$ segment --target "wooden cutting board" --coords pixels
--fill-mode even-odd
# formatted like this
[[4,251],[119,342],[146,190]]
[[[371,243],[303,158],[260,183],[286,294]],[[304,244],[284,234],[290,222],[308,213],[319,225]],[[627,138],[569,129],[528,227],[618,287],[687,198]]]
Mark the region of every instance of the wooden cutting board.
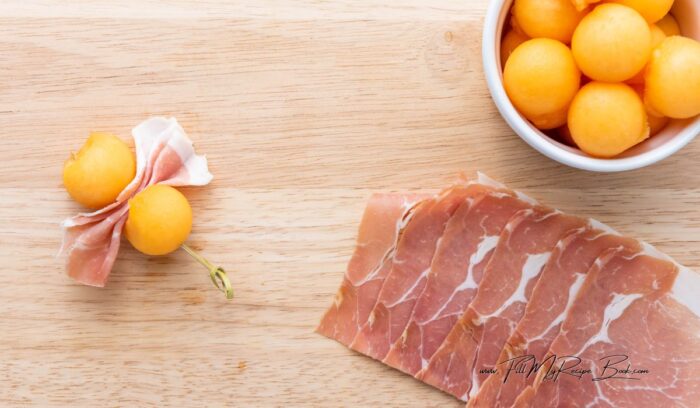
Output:
[[[689,267],[700,268],[700,142],[696,142],[665,162],[640,171],[605,175],[581,172],[554,163],[529,148],[502,121],[491,102],[481,68],[480,36],[487,0],[218,1],[142,0],[71,2],[56,0],[4,0],[0,5],[0,255],[0,405],[68,406],[405,407],[460,407],[458,401],[312,332],[340,283],[366,199],[372,191],[435,190],[452,181],[459,172],[481,171],[563,210],[597,218],[631,235],[650,241]],[[229,303],[213,288],[205,271],[182,252],[151,259],[124,245],[106,290],[78,286],[64,276],[62,261],[54,257],[62,240],[58,222],[81,209],[69,199],[61,184],[62,165],[71,150],[77,150],[92,129],[113,132],[128,140],[130,128],[151,115],[176,116],[209,159],[215,179],[209,187],[186,189],[196,215],[191,245],[228,270],[234,281],[237,299]]]

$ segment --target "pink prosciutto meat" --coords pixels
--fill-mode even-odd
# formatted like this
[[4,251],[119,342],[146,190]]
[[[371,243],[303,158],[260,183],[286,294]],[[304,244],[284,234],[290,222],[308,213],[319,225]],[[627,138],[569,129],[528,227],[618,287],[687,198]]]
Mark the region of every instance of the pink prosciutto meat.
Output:
[[[700,399],[700,300],[697,295],[700,285],[700,275],[665,260],[655,251],[640,251],[635,248],[622,247],[608,250],[600,256],[589,273],[559,333],[549,350],[549,354],[558,358],[554,366],[540,371],[534,385],[525,390],[515,403],[519,407],[560,406],[564,407],[585,406],[609,408],[623,407],[697,407]],[[592,370],[579,376],[573,375],[575,368]]]
[[[552,342],[560,330],[561,325],[568,313],[569,309],[584,281],[586,274],[600,254],[609,249],[621,247],[639,248],[637,241],[623,237],[607,229],[589,227],[578,230],[561,240],[553,251],[550,260],[545,267],[528,303],[523,317],[505,345],[498,360],[499,364],[497,372],[490,375],[482,385],[475,397],[469,400],[468,407],[510,407],[522,391],[533,382],[537,373],[533,363],[543,361]],[[514,373],[519,368],[525,368],[525,374]]]
[[386,364],[412,375],[423,369],[476,294],[484,269],[488,263],[498,242],[502,230],[513,215],[520,210],[531,207],[531,204],[503,191],[494,191],[480,197],[473,202],[463,204],[448,224],[432,263],[425,288],[416,303],[410,320],[404,332],[394,344],[384,360]]
[[477,295],[428,364],[418,375],[419,379],[465,401],[477,393],[480,384],[486,379],[487,373],[481,371],[494,368],[501,350],[512,331],[522,316],[527,302],[544,266],[560,239],[585,225],[584,221],[544,207],[538,207],[521,211],[512,218],[502,233],[497,247],[485,271]]
[[212,179],[205,156],[196,155],[191,141],[174,118],[169,119],[156,117],[145,121],[132,130],[136,150],[137,166],[136,176],[120,194],[113,204],[92,213],[82,213],[63,221],[64,237],[60,254],[66,257],[66,269],[69,276],[78,282],[87,285],[101,287],[105,285],[119,250],[122,229],[128,215],[128,200],[136,194],[150,185],[161,183],[176,186],[199,186],[208,184]]
[[[542,206],[520,194],[481,177],[480,182],[455,186],[406,210],[387,211],[385,223],[381,212],[375,212],[373,236],[385,237],[357,247],[356,254],[365,251],[369,254],[351,262],[349,269],[357,270],[359,278],[346,279],[333,306],[327,313],[318,331],[461,399],[473,407],[612,407],[659,406],[698,407],[700,392],[700,275],[677,265],[646,244],[623,237],[599,222],[566,215]],[[642,378],[595,381],[580,379],[551,362],[580,358],[579,367],[595,372],[595,364],[609,357],[623,355],[643,372]],[[356,283],[373,282],[367,296],[357,296],[362,287]],[[405,202],[398,196],[386,196],[386,202]],[[626,361],[614,363],[624,373]]]
[[405,229],[397,248],[392,267],[383,284],[375,305],[367,320],[351,344],[351,348],[376,359],[383,359],[392,343],[401,335],[412,310],[416,299],[423,289],[436,248],[449,220],[462,204],[471,205],[475,199],[490,189],[482,184],[457,185],[445,191],[437,197],[423,202],[416,210],[411,220]]
[[342,283],[333,303],[322,319],[317,332],[348,346],[369,316],[386,275],[391,268],[393,256],[402,230],[411,217],[417,204],[429,196],[394,194],[375,194],[370,199],[364,213],[360,226],[355,251],[349,263]]

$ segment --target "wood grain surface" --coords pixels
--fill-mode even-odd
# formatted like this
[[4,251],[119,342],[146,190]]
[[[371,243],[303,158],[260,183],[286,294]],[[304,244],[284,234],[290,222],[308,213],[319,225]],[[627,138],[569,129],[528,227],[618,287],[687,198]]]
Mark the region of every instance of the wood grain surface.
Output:
[[[487,0],[204,1],[184,0],[128,0],[120,1],[4,0],[0,7],[0,406],[279,407],[460,407],[457,401],[312,332],[342,279],[365,202],[372,191],[437,190],[462,173],[480,170],[547,203],[573,213],[598,218],[625,233],[647,240],[689,267],[700,269],[700,141],[660,164],[625,174],[592,174],[560,166],[530,149],[503,123],[490,99],[481,68],[480,36]],[[186,189],[196,214],[191,244],[233,276],[237,297],[230,303],[214,290],[205,271],[182,253],[151,259],[124,245],[106,290],[78,286],[65,276],[62,261],[55,257],[61,240],[60,221],[79,210],[61,187],[62,162],[95,130],[111,131],[128,140],[130,128],[151,115],[176,116],[209,159],[215,179],[209,187]]]

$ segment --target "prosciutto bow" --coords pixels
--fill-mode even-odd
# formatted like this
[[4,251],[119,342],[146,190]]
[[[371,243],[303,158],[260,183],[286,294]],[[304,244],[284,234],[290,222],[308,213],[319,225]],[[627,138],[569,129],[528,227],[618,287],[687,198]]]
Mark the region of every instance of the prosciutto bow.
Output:
[[136,150],[137,166],[136,176],[111,205],[91,213],[82,213],[63,221],[62,225],[64,234],[62,247],[59,254],[65,256],[67,274],[76,281],[89,286],[104,287],[109,276],[119,250],[121,234],[129,212],[128,200],[148,186],[161,183],[173,186],[202,186],[208,184],[214,176],[209,172],[206,157],[195,154],[192,142],[175,118],[154,117],[147,120],[132,130]]

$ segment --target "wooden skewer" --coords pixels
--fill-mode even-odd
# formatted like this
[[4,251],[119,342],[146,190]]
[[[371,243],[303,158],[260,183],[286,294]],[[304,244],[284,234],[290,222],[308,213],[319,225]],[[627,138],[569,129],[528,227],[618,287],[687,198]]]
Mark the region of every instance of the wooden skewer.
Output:
[[182,248],[199,263],[208,269],[212,282],[219,290],[225,294],[226,298],[230,300],[234,298],[234,291],[227,275],[223,268],[214,265],[187,245],[182,243]]

